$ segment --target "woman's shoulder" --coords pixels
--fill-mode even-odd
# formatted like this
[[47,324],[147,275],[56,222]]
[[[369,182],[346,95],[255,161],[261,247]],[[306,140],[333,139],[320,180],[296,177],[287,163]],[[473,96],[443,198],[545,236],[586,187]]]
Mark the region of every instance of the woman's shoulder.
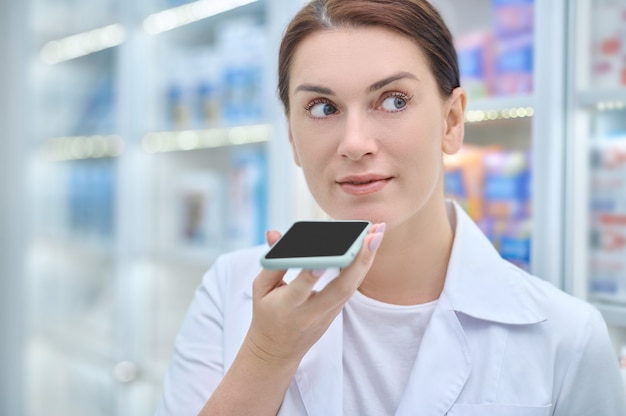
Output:
[[260,258],[268,248],[266,244],[261,244],[224,253],[220,255],[216,261],[216,266],[239,267],[260,269]]
[[586,325],[597,326],[604,326],[604,322],[601,315],[595,306],[587,301],[572,295],[555,286],[553,283],[524,271],[520,270],[519,277],[522,283],[522,288],[545,317],[545,325],[554,329],[561,329],[564,333],[568,327],[573,334],[578,333],[580,329]]
[[260,262],[260,258],[267,249],[267,245],[259,245],[251,247],[235,250],[221,254],[204,276],[202,284],[206,287],[212,287],[216,286],[219,291],[224,294],[233,290],[237,292],[243,290],[247,292],[251,290],[251,284],[255,277],[261,272],[262,268]]

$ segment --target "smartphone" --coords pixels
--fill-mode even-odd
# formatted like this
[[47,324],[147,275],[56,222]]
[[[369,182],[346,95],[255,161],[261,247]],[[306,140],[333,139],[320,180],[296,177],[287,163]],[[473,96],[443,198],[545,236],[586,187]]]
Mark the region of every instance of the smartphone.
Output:
[[261,265],[267,269],[278,269],[282,270],[292,268],[312,269],[335,268],[343,268],[350,264],[361,249],[364,239],[372,225],[369,221],[358,220],[340,221],[303,221],[295,222],[261,259]]

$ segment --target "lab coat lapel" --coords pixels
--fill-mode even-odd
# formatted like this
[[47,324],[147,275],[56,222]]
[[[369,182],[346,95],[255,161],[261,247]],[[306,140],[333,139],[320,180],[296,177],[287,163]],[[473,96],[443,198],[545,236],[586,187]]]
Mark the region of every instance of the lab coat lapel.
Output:
[[341,312],[325,333],[304,357],[295,376],[295,380],[301,395],[308,416],[327,416],[341,415],[343,410],[343,366],[342,362],[343,338],[343,318]]
[[429,325],[424,334],[418,354],[403,396],[396,413],[397,416],[419,415],[430,416],[443,416],[456,401],[469,377],[472,367],[469,346],[463,329],[455,312],[451,307],[444,294],[442,294],[434,311]]
[[[295,375],[295,381],[304,404],[308,416],[342,416],[343,409],[343,313],[340,313],[331,324],[325,333],[311,348],[304,357]],[[336,276],[339,270],[330,270],[321,278],[319,288],[323,287]]]

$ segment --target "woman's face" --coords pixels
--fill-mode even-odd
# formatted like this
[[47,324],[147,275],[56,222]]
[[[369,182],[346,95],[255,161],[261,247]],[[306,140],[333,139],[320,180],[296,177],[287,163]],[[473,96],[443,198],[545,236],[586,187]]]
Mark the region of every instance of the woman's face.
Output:
[[441,98],[435,80],[419,47],[410,39],[383,28],[359,28],[316,32],[303,40],[296,51],[290,73],[289,133],[296,163],[302,168],[312,194],[322,209],[334,219],[368,219],[375,222],[384,221],[391,225],[401,223],[417,215],[426,206],[443,203],[443,174],[442,151],[454,153],[462,143],[465,96],[461,89],[457,89],[450,98]]

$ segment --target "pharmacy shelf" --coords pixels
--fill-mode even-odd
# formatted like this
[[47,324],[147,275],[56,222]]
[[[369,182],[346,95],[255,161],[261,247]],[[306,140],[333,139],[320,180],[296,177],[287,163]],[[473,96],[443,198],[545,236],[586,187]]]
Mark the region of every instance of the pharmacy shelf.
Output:
[[602,150],[602,149],[615,147],[622,148],[626,149],[626,133],[618,136],[612,137],[601,137],[593,139],[590,143],[590,149],[598,149]]
[[120,156],[124,150],[125,144],[121,137],[114,135],[93,135],[89,136],[71,136],[51,138],[43,142],[40,149],[43,156],[48,159],[54,161],[62,161],[92,159],[114,158]]
[[[188,179],[220,178],[235,186],[240,195],[250,191],[242,180],[258,154],[258,171],[265,168],[266,159],[289,160],[282,157],[282,138],[277,114],[268,111],[258,117],[224,118],[215,123],[196,123],[183,130],[166,118],[172,114],[167,87],[173,78],[169,64],[182,54],[216,53],[223,77],[240,75],[246,64],[256,70],[254,82],[274,80],[270,59],[265,53],[251,63],[239,56],[264,51],[240,45],[239,55],[227,41],[236,42],[247,24],[259,33],[253,40],[263,40],[266,33],[276,39],[297,2],[284,5],[276,1],[198,1],[160,12],[156,9],[167,2],[150,0],[139,4],[108,1],[98,3],[98,10],[107,9],[106,16],[89,16],[78,22],[72,9],[43,3],[34,9],[39,26],[30,41],[40,50],[31,57],[35,63],[30,79],[35,85],[32,116],[36,121],[31,143],[34,184],[33,218],[35,238],[31,245],[32,272],[33,334],[28,346],[50,352],[61,360],[87,362],[113,382],[107,408],[73,414],[142,415],[152,414],[137,409],[153,408],[161,388],[176,333],[197,285],[223,249],[180,238],[182,193],[199,184]],[[230,78],[232,86],[218,78],[219,87],[230,86],[224,95],[236,104],[249,103],[251,69],[244,80]],[[288,176],[281,181],[270,178],[272,192],[281,194],[270,203],[285,206],[291,195],[286,187]],[[157,33],[146,30],[160,23],[180,22],[203,15],[201,20]],[[274,90],[256,89],[254,93],[264,111],[274,99]],[[52,386],[36,383],[32,402],[44,402]],[[46,14],[54,14],[69,24],[60,30],[47,24]],[[207,10],[231,3],[241,6],[207,18]],[[66,401],[72,390],[60,383],[53,396]],[[102,170],[107,174],[107,204],[95,188],[103,187]],[[77,210],[97,210],[76,223]],[[139,371],[134,380],[122,371],[130,366]],[[104,205],[109,217],[93,218]],[[110,219],[109,228],[102,232],[100,222]],[[277,174],[263,170],[262,181]],[[198,80],[185,71],[182,78]],[[231,195],[212,197],[222,202]],[[264,205],[258,217],[269,211]],[[54,414],[69,414],[59,409]],[[146,388],[142,394],[132,392]]]
[[626,87],[615,87],[617,88],[596,89],[581,91],[577,95],[578,104],[584,108],[600,110],[613,110],[626,109]]
[[531,94],[529,95],[510,96],[492,97],[482,98],[480,99],[468,100],[467,111],[477,111],[475,110],[486,111],[495,110],[500,111],[508,109],[534,107],[535,96]]
[[209,129],[156,132],[145,135],[142,141],[143,149],[148,153],[164,153],[180,151],[187,151],[236,146],[267,142],[270,140],[273,134],[273,129],[271,124],[255,124]]
[[[604,215],[624,215],[620,197],[626,190],[619,178],[624,165],[618,156],[626,134],[626,86],[620,85],[619,66],[620,59],[616,54],[614,62],[609,55],[611,51],[603,47],[619,29],[617,21],[621,14],[614,8],[621,7],[619,2],[604,2],[596,0],[576,0],[568,7],[567,56],[565,78],[567,82],[567,180],[563,217],[565,221],[564,234],[566,243],[565,272],[567,290],[576,296],[587,299],[599,309],[611,329],[611,336],[618,352],[626,340],[626,303],[621,303],[617,295],[601,292],[605,288],[621,287],[623,261],[622,248],[603,248],[598,242],[608,237],[623,235],[622,227],[603,222],[600,218]],[[602,288],[595,286],[596,279],[602,279]]]
[[[477,100],[468,104],[465,119],[467,123],[480,123],[501,120],[509,120],[529,118],[535,114],[533,95],[525,95],[523,96],[501,97],[494,97]],[[530,145],[530,136],[527,144]]]

